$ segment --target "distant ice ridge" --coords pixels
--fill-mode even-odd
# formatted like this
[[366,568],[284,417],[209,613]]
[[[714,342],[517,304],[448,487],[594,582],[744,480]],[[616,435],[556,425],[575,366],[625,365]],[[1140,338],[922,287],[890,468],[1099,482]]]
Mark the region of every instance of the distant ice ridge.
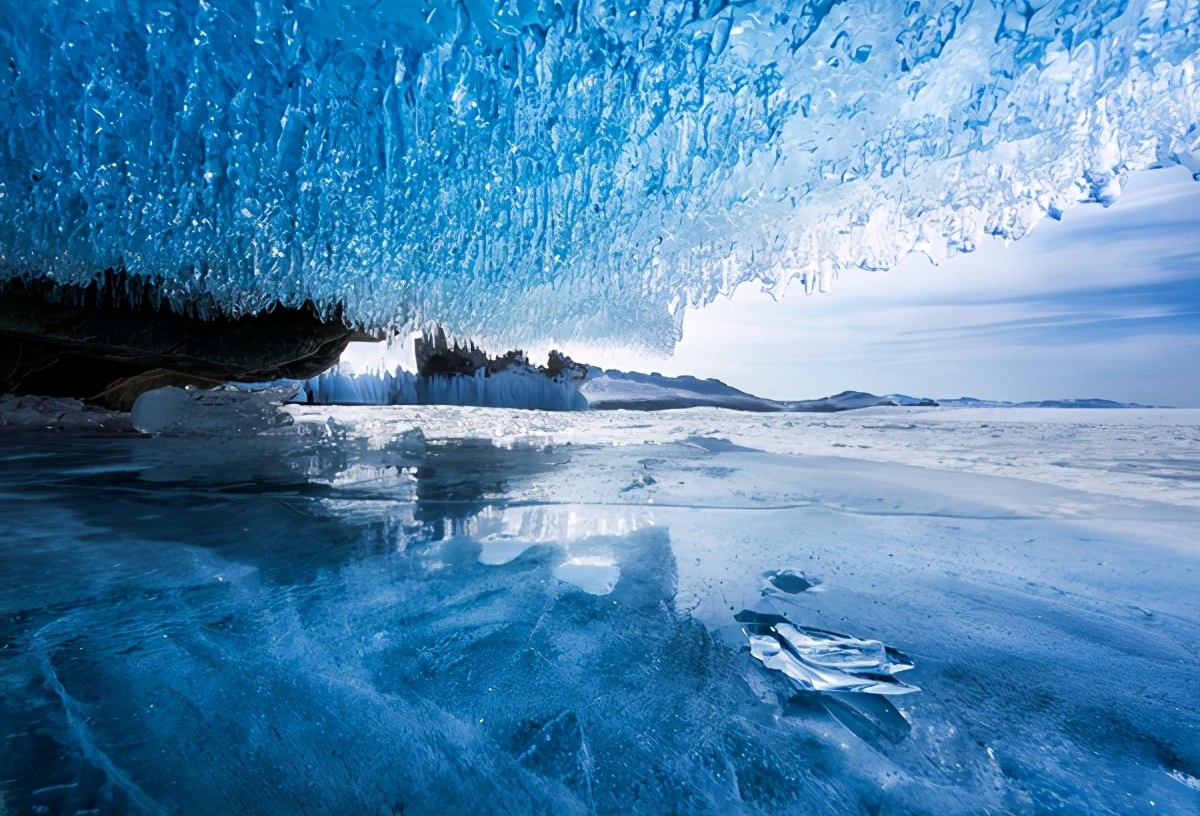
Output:
[[515,368],[490,373],[481,369],[472,374],[422,376],[397,368],[393,371],[356,373],[336,367],[299,385],[299,392],[293,401],[327,404],[394,405],[447,405],[568,411],[587,409],[587,402],[574,382],[551,379],[535,371]]
[[311,299],[368,326],[411,326],[437,319],[456,334],[512,346],[543,339],[612,338],[668,350],[679,336],[683,311],[753,278],[776,290],[791,278],[821,289],[840,268],[889,268],[914,248],[937,258],[973,248],[986,235],[1020,238],[1043,214],[1056,215],[1079,201],[1112,202],[1128,170],[1180,163],[1200,172],[1200,0],[977,0],[591,3],[406,2],[178,0],[0,0],[0,277],[41,276],[78,283],[109,266],[160,279],[159,292],[174,305],[236,313]]
[[301,383],[299,391],[293,401],[326,404],[389,405],[418,405],[417,375],[398,367],[392,371],[355,373],[351,367],[343,370],[342,366],[335,366],[329,371]]

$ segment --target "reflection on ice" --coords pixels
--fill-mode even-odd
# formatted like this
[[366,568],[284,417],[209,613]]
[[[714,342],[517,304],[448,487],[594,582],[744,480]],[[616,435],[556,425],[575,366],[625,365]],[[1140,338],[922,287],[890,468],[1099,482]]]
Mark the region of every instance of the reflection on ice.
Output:
[[487,506],[463,525],[462,532],[482,541],[519,540],[530,543],[563,542],[599,536],[622,536],[647,526],[654,526],[653,516],[646,509],[636,506],[579,506],[507,507]]
[[506,534],[492,534],[479,539],[481,550],[478,558],[479,562],[486,565],[497,566],[511,562],[535,544],[533,541]]
[[910,694],[920,689],[895,679],[895,673],[913,668],[912,660],[898,650],[873,640],[863,640],[818,629],[797,626],[782,616],[744,610],[735,617],[742,624],[750,642],[751,654],[769,668],[782,672],[805,690],[820,691],[855,692],[884,695]]
[[511,562],[536,544],[549,544],[559,549],[567,556],[553,571],[555,578],[594,595],[605,595],[612,592],[621,574],[620,566],[602,539],[613,536],[624,536],[654,524],[652,516],[642,507],[596,506],[505,508],[490,506],[460,525],[461,532],[474,538],[480,545],[479,563],[496,566]]
[[578,557],[572,558],[556,567],[553,572],[554,576],[561,581],[575,586],[588,594],[600,596],[610,594],[615,588],[620,577],[620,568],[611,558],[595,557]]

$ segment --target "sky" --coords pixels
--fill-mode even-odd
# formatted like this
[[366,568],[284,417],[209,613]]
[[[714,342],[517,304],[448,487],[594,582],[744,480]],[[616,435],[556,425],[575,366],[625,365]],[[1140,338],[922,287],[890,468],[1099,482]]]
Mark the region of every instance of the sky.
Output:
[[1112,206],[1082,205],[1067,211],[1059,222],[1044,218],[1024,239],[1007,244],[995,239],[935,267],[922,255],[913,255],[888,272],[844,271],[827,292],[808,295],[796,284],[776,302],[754,285],[743,285],[732,296],[685,315],[683,340],[669,359],[572,343],[563,349],[575,359],[611,368],[713,377],[756,395],[779,399],[811,398],[849,390],[944,398],[960,396],[1013,400],[1095,397],[1157,405],[1200,406],[1200,186],[1183,167],[1132,174],[1121,197]]
[[[1045,218],[1024,239],[1007,244],[995,239],[935,267],[924,255],[912,255],[891,271],[844,271],[827,292],[808,295],[796,284],[775,301],[752,283],[684,317],[683,339],[670,358],[574,342],[559,347],[577,361],[621,370],[715,378],[756,395],[778,399],[805,399],[851,390],[941,398],[964,396],[1012,401],[1092,397],[1157,405],[1200,407],[1200,186],[1183,167],[1132,174],[1121,197],[1112,206],[1082,205],[1066,212],[1060,222]],[[379,348],[359,347],[346,356],[358,368],[379,358]],[[410,355],[393,350],[386,355],[389,368]],[[539,357],[549,349],[531,349]]]

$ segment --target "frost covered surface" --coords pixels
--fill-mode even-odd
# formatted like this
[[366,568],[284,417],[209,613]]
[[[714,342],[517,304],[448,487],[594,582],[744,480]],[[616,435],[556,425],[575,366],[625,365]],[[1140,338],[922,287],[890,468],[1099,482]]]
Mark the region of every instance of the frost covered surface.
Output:
[[[444,812],[460,803],[485,803],[489,812],[944,813],[1194,813],[1200,806],[1200,682],[1196,476],[1198,412],[1104,412],[1030,410],[910,413],[910,429],[866,416],[842,423],[711,410],[574,414],[456,409],[287,406],[291,420],[253,436],[5,435],[0,446],[0,734],[0,802],[7,812]],[[889,436],[947,457],[940,469],[866,460]],[[1052,456],[1088,472],[1087,490],[1064,486],[1033,465],[1000,472],[1006,451],[1022,460]],[[1132,482],[1118,462],[1098,462],[1097,450],[1178,462],[1175,474],[1145,473]],[[800,437],[874,445],[801,454]],[[242,422],[245,411],[205,400],[198,408]],[[1152,500],[1136,496],[1154,478],[1164,485]]]
[[6,394],[0,396],[0,428],[111,432],[132,430],[128,417],[119,413],[83,404],[80,400],[37,396],[17,396]]
[[9,60],[0,70],[0,276],[39,275],[80,282],[110,265],[162,279],[161,292],[173,301],[236,312],[315,298],[326,307],[345,301],[350,318],[375,326],[441,320],[453,331],[511,343],[547,338],[616,337],[666,349],[677,339],[683,306],[707,301],[752,277],[774,287],[797,275],[812,289],[840,268],[887,268],[915,247],[936,257],[974,247],[986,233],[1018,238],[1039,218],[1083,201],[1112,201],[1128,169],[1183,162],[1195,171],[1200,102],[1197,0],[1068,1],[980,0],[725,2],[406,3],[57,0],[0,3],[0,39]]
[[[1200,409],[1130,409],[1116,412],[1081,409],[871,409],[838,415],[772,414],[747,415],[716,409],[652,412],[596,412],[583,415],[509,411],[478,412],[452,408],[399,408],[385,409],[342,409],[336,414],[372,438],[385,439],[398,427],[418,426],[430,440],[480,436],[503,446],[634,445],[675,442],[713,447],[715,439],[731,445],[780,454],[830,456],[885,463],[907,464],[932,470],[1005,476],[1039,484],[1076,488],[1090,494],[1200,508]],[[296,406],[286,409],[303,421],[324,421],[331,409],[318,406]]]

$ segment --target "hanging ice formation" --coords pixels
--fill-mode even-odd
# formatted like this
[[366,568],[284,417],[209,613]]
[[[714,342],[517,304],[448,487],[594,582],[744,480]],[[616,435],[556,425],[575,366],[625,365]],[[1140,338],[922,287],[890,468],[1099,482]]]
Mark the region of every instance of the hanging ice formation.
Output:
[[325,404],[386,405],[446,405],[518,408],[557,411],[587,410],[588,400],[580,393],[578,381],[551,379],[532,369],[518,368],[492,373],[480,370],[473,373],[447,376],[423,376],[398,368],[392,371],[356,373],[336,366],[329,371],[298,384],[299,391],[292,401]]
[[986,233],[1017,239],[1038,219],[1082,201],[1111,201],[1129,169],[1180,163],[1200,171],[1199,0],[761,0],[446,0],[363,2],[343,0],[0,0],[0,279],[21,276],[80,282],[111,266],[154,278],[170,303],[237,313],[312,299],[372,328],[439,321],[458,334],[509,344],[574,337],[614,338],[667,350],[678,336],[682,310],[756,277],[771,287],[797,277],[810,290],[840,268],[887,268],[916,248],[936,257],[972,248]]
[[338,366],[305,381],[291,381],[297,392],[292,401],[324,404],[395,405],[451,405],[534,409],[559,411],[586,410],[589,402],[579,388],[589,376],[589,369],[556,351],[551,351],[545,366],[534,365],[523,352],[514,351],[492,358],[472,344],[461,345],[448,340],[442,331],[415,338],[414,351],[415,373],[402,369],[356,372],[350,365]]

